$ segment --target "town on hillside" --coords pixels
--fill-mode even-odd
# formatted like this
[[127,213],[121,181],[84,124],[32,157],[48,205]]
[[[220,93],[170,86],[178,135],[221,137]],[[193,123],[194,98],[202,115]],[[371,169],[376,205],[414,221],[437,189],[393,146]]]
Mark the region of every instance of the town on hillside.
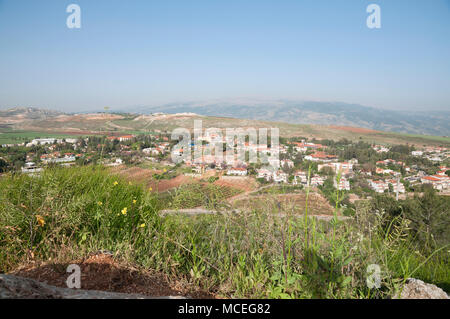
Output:
[[0,173],[19,172],[24,174],[37,175],[47,168],[58,166],[67,167],[81,165],[101,164],[107,167],[127,167],[158,168],[162,177],[170,180],[180,175],[194,177],[208,176],[226,178],[229,185],[251,179],[261,187],[272,185],[281,185],[301,189],[308,187],[317,189],[328,199],[336,189],[346,195],[350,215],[353,200],[371,198],[377,193],[385,193],[405,199],[409,193],[422,192],[425,187],[431,187],[443,195],[450,193],[450,150],[444,147],[429,147],[425,145],[421,148],[408,145],[374,145],[360,141],[356,142],[344,139],[338,141],[297,138],[281,138],[278,147],[254,145],[247,141],[243,146],[247,156],[252,152],[268,155],[274,154],[278,156],[269,158],[270,165],[266,165],[237,160],[225,161],[226,156],[230,155],[235,150],[225,149],[225,157],[217,157],[211,154],[210,139],[206,138],[202,141],[202,157],[195,159],[184,157],[180,163],[174,163],[173,159],[183,155],[183,149],[175,149],[176,141],[171,140],[169,134],[159,131],[148,134],[130,135],[88,136],[84,137],[60,139],[54,138],[38,138],[19,144],[6,144],[0,146]]

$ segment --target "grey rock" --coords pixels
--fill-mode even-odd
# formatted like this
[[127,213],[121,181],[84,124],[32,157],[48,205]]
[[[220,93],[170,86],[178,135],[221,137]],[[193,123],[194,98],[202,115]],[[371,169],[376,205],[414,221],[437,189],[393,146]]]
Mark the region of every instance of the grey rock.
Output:
[[63,288],[52,286],[32,279],[20,277],[12,275],[0,274],[0,299],[185,299],[184,297],[176,296],[172,296],[154,297],[137,294],[130,294],[110,292],[91,290],[87,290]]
[[408,278],[402,290],[400,295],[400,299],[450,299],[446,292],[440,288],[432,284],[429,284],[417,279],[412,278]]

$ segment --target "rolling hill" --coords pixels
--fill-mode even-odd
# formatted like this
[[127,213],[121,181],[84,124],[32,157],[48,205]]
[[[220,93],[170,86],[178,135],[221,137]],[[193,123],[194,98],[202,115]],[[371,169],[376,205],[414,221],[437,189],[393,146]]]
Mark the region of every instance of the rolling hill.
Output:
[[[428,145],[435,145],[450,146],[450,138],[448,137],[389,132],[357,127],[337,125],[296,124],[277,121],[241,119],[230,117],[206,116],[188,112],[171,114],[165,113],[142,114],[134,113],[84,113],[70,114],[33,108],[16,109],[0,111],[0,137],[4,136],[4,140],[16,140],[25,136],[30,137],[29,131],[33,133],[31,137],[38,136],[42,137],[46,134],[50,136],[60,135],[65,136],[121,134],[125,133],[136,134],[146,133],[152,131],[170,132],[177,127],[193,128],[194,120],[201,119],[203,123],[203,128],[211,127],[222,128],[234,128],[243,127],[264,128],[275,127],[279,128],[281,137],[301,137],[321,139],[338,139],[345,138],[349,140],[359,140],[371,143],[390,144],[403,144],[407,143],[419,146]],[[44,133],[37,135],[37,131]]]
[[360,105],[337,102],[325,102],[278,100],[269,101],[242,99],[235,100],[220,100],[201,102],[174,103],[150,107],[135,107],[130,110],[134,112],[147,114],[157,112],[171,113],[190,112],[208,116],[230,117],[244,119],[282,122],[296,124],[308,124],[331,125],[359,127],[383,131],[413,134],[420,134],[442,136],[450,136],[450,111],[434,111],[422,112],[385,110]]

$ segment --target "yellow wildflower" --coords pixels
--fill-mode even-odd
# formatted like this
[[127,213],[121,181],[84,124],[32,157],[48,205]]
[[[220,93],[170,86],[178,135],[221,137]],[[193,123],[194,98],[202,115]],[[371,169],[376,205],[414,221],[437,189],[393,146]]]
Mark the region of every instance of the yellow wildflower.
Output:
[[168,171],[167,170],[165,167],[163,170],[164,173]]
[[119,184],[118,181],[114,181],[113,185],[115,186]]
[[100,201],[97,203],[99,206],[102,206],[103,203]]
[[122,209],[121,213],[124,215],[128,214],[127,213],[127,208],[126,207]]
[[144,228],[145,227],[145,223],[144,223],[140,225],[140,228]]
[[36,218],[39,226],[42,227],[45,225],[45,221],[43,217],[40,215],[36,215]]
[[149,187],[149,191],[152,191],[153,190],[152,187]]
[[133,199],[133,204],[136,204],[137,200],[135,199]]
[[130,180],[128,184],[131,185],[132,185],[132,182]]

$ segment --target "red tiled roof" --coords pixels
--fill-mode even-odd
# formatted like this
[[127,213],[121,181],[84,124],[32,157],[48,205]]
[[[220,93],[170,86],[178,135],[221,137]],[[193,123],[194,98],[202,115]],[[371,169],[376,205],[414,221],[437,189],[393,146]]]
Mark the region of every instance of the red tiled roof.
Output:
[[422,178],[428,180],[433,181],[440,181],[440,179],[435,177],[430,176],[426,176]]

